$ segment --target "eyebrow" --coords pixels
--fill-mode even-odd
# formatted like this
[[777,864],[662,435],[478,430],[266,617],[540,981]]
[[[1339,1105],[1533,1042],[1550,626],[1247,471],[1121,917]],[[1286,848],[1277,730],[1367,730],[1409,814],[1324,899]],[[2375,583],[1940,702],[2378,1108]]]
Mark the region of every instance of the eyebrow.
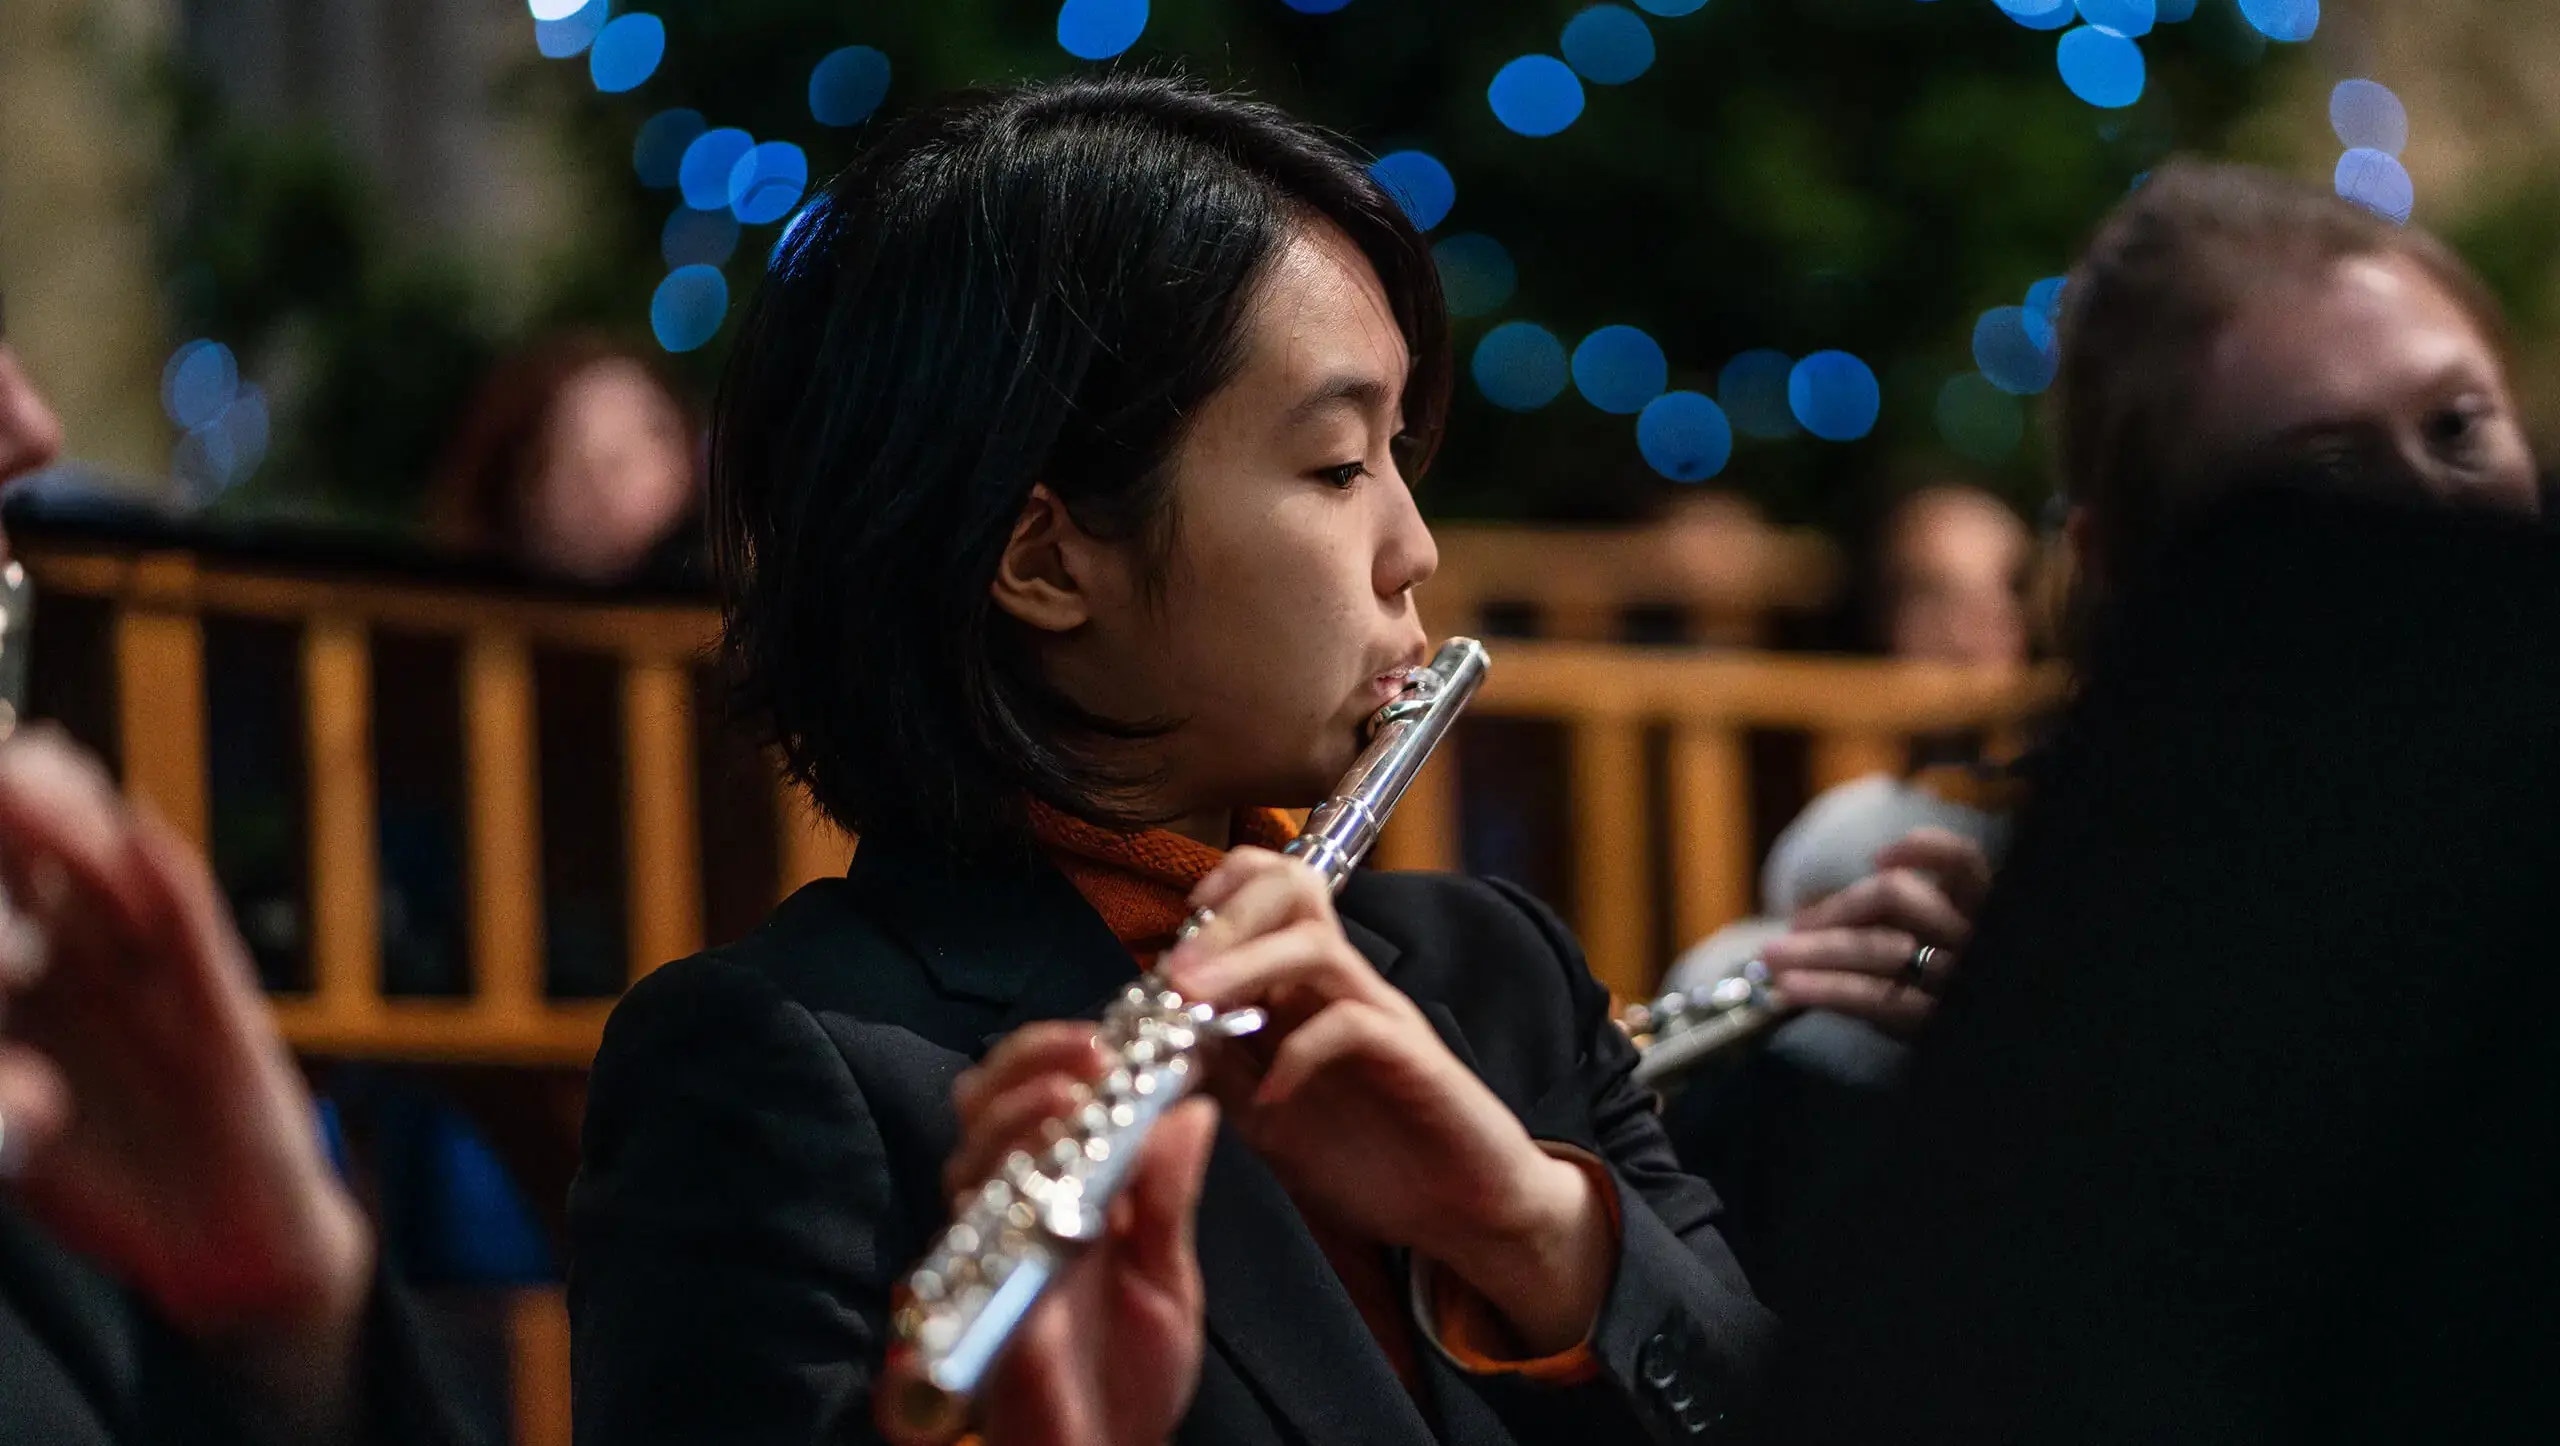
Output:
[[1352,374],[1341,374],[1327,379],[1296,404],[1289,414],[1292,422],[1305,420],[1328,409],[1348,403],[1363,412],[1386,409],[1392,400],[1391,388],[1374,377]]

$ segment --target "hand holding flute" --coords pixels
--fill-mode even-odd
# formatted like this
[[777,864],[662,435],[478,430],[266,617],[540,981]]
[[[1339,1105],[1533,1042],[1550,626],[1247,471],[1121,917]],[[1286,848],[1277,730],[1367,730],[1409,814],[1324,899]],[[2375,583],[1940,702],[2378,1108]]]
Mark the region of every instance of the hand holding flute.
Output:
[[[1028,1316],[979,1401],[985,1446],[1154,1446],[1169,1439],[1193,1396],[1203,1344],[1203,1287],[1192,1239],[1196,1207],[1217,1122],[1217,1105],[1205,1098],[1177,1105],[1150,1134],[1110,1210],[1105,1235],[1067,1266],[1059,1282]],[[945,1171],[946,1192],[956,1200],[994,1173],[1014,1150],[1039,1147],[1044,1123],[1069,1109],[1078,1087],[1099,1078],[1106,1066],[1088,1024],[1046,1020],[1015,1031],[958,1081],[953,1092],[964,1134]],[[939,1446],[945,1437],[883,1412],[882,1427],[904,1446]]]
[[1208,1082],[1234,1126],[1277,1175],[1302,1210],[1367,1240],[1404,1249],[1447,1269],[1495,1309],[1533,1352],[1550,1355],[1581,1340],[1607,1288],[1612,1240],[1597,1189],[1582,1168],[1544,1152],[1509,1108],[1447,1047],[1420,1008],[1378,973],[1345,937],[1329,891],[1305,869],[1264,850],[1240,849],[1193,896],[1216,915],[1200,936],[1176,949],[1164,968],[1177,990],[1227,1009],[1259,1006],[1271,1017],[1267,1028],[1213,1055]]

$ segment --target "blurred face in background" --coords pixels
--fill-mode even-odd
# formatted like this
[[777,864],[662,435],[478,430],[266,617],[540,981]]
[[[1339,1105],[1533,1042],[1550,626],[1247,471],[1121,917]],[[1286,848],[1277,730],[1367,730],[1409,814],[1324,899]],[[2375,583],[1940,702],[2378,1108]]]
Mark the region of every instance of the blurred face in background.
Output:
[[1895,657],[1978,666],[2014,666],[2025,662],[2029,649],[2024,587],[2031,542],[2025,525],[1999,500],[1972,488],[1939,487],[1920,491],[1900,505],[1890,523],[1886,551],[1889,593],[1888,644]]
[[2535,462],[2519,422],[2501,352],[2479,319],[2422,265],[2404,256],[2384,254],[2349,257],[2315,278],[2259,290],[2221,332],[2199,379],[2196,444],[2207,455],[2235,456],[2266,450],[2305,454],[2354,437],[2380,441],[2403,460],[2439,499],[2529,513],[2540,510]]
[[610,358],[583,369],[562,386],[547,418],[523,505],[524,551],[543,565],[586,581],[607,582],[627,573],[684,521],[696,504],[699,483],[693,443],[682,409],[640,363]]

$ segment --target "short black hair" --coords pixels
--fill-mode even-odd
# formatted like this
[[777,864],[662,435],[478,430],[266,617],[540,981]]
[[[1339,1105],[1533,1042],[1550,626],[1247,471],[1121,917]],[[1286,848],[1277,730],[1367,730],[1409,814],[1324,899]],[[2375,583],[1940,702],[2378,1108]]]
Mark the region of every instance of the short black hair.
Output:
[[1117,75],[961,93],[903,120],[828,185],[778,243],[767,277],[746,309],[713,415],[709,521],[724,595],[724,656],[749,711],[826,814],[855,833],[901,835],[961,856],[1020,843],[1027,799],[1121,825],[1128,783],[1106,745],[1161,729],[1161,721],[1103,719],[1078,708],[1038,675],[1023,630],[994,606],[989,589],[1034,483],[1047,485],[1084,529],[1165,552],[1174,531],[1169,462],[1191,417],[1239,368],[1249,306],[1276,255],[1309,224],[1338,226],[1377,270],[1412,358],[1402,418],[1422,464],[1445,420],[1452,365],[1444,304],[1427,241],[1341,141],[1273,106],[1173,77]]

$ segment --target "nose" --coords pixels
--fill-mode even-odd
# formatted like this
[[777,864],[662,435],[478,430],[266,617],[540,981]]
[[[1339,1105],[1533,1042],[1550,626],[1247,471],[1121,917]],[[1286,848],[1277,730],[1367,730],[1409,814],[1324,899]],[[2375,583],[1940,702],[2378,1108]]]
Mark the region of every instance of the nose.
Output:
[[50,464],[62,445],[62,429],[57,417],[26,374],[12,349],[0,344],[0,483]]
[[1376,489],[1377,495],[1388,498],[1388,509],[1375,562],[1375,586],[1382,597],[1394,599],[1420,586],[1436,572],[1439,558],[1435,541],[1407,487],[1398,485]]

